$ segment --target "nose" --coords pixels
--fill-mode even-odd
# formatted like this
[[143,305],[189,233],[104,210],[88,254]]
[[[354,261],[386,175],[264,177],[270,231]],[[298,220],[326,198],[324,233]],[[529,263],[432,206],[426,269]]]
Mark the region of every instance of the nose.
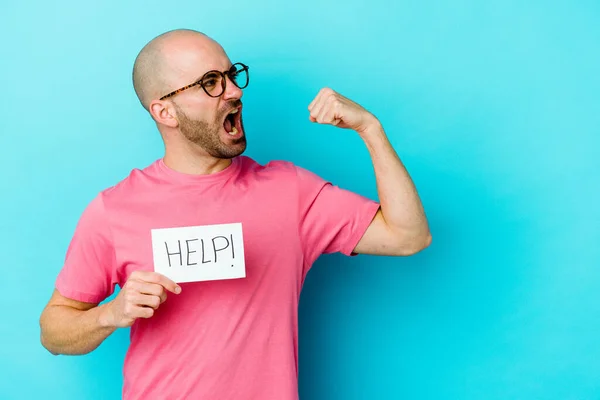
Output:
[[224,93],[223,92],[223,97],[225,100],[232,99],[241,99],[243,95],[243,90],[236,86],[231,79],[227,76],[226,77],[226,89]]

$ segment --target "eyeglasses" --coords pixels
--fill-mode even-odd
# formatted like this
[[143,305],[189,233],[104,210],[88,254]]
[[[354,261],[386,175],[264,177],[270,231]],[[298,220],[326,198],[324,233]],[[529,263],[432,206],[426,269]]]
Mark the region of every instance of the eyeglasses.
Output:
[[169,97],[171,97],[185,90],[195,86],[200,85],[209,97],[218,97],[222,95],[226,88],[226,76],[228,76],[232,83],[236,85],[238,88],[243,89],[249,84],[249,76],[248,71],[249,67],[242,63],[234,63],[229,70],[223,71],[212,70],[204,74],[200,80],[176,90],[161,97],[159,100],[163,100]]

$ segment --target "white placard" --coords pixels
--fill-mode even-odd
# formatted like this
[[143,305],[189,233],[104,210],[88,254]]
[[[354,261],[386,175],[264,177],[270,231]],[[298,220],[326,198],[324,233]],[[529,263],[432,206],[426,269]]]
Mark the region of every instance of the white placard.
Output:
[[241,223],[224,224],[156,229],[151,229],[154,265],[154,271],[160,273],[178,283],[213,280],[241,278],[246,277],[242,227]]

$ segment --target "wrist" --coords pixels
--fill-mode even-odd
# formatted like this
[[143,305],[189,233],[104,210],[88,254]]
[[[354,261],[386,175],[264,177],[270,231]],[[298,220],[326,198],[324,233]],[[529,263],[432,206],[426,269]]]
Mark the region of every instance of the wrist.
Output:
[[99,312],[97,320],[100,327],[103,328],[116,329],[116,326],[114,322],[114,316],[112,312],[112,301],[99,307]]
[[385,148],[389,146],[389,141],[385,132],[381,124],[377,121],[378,122],[367,126],[365,129],[358,132],[359,135],[363,140],[370,152],[377,151]]
[[383,127],[379,120],[375,116],[371,116],[373,117],[359,129],[358,128],[357,132],[360,136],[364,138],[373,137],[378,137],[385,136],[385,131],[384,133]]

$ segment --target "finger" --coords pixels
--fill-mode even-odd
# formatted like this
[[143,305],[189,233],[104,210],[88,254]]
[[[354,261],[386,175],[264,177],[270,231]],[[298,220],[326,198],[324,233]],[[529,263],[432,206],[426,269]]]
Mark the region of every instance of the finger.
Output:
[[151,295],[140,294],[136,294],[136,295],[132,297],[132,300],[136,306],[149,307],[155,309],[156,309],[160,306],[161,302],[161,300],[159,296]]
[[334,119],[336,116],[336,106],[334,101],[330,98],[321,110],[317,118],[317,122],[324,124],[329,124],[333,123]]
[[313,122],[316,121],[316,117],[318,114],[318,109],[320,109],[320,99],[319,101],[318,97],[312,106],[309,111],[309,117]]
[[308,107],[309,112],[312,111],[312,107],[313,108],[315,103],[316,103],[318,95],[317,95],[310,103]]
[[149,283],[140,281],[138,281],[139,283],[133,288],[137,291],[142,294],[152,295],[159,296],[163,302],[166,298],[166,293],[165,289],[162,285],[153,283]]
[[131,309],[131,310],[129,314],[129,317],[133,319],[142,318],[149,318],[153,316],[155,311],[155,309],[150,307],[144,306],[136,306]]
[[157,296],[160,298],[160,302],[163,303],[167,299],[167,295],[166,290],[162,285],[152,283],[140,282],[139,285],[135,288],[139,293],[144,294]]
[[162,286],[169,291],[178,295],[181,291],[181,287],[176,283],[170,279],[163,275],[155,272],[149,271],[135,271],[131,276],[131,278],[150,283],[158,284]]
[[[312,110],[309,110],[309,120],[312,122],[316,122],[316,118],[313,115],[313,114]],[[313,104],[313,108],[314,110],[314,106]]]
[[316,121],[321,124],[325,123],[325,119],[324,118],[326,114],[328,111],[326,107],[322,107],[316,117]]
[[154,314],[155,310],[153,308],[145,307],[140,307],[140,316],[137,318],[151,318]]
[[326,88],[324,91],[324,105],[320,112],[320,122],[322,123],[331,124],[339,117],[338,112],[340,108],[341,102],[340,97],[337,93],[330,89]]
[[309,111],[312,111],[313,108],[318,101],[321,95],[322,95],[322,91],[321,89],[313,99],[309,105],[308,108]]
[[310,112],[312,116],[315,121],[318,114],[322,108],[327,99],[327,97],[330,92],[331,91],[326,88],[322,89],[321,89],[311,104],[310,108]]
[[312,117],[316,122],[320,122],[319,120],[319,116],[321,115],[323,108],[327,106],[326,105],[327,100],[325,96],[321,94],[319,99],[318,99],[310,113]]

